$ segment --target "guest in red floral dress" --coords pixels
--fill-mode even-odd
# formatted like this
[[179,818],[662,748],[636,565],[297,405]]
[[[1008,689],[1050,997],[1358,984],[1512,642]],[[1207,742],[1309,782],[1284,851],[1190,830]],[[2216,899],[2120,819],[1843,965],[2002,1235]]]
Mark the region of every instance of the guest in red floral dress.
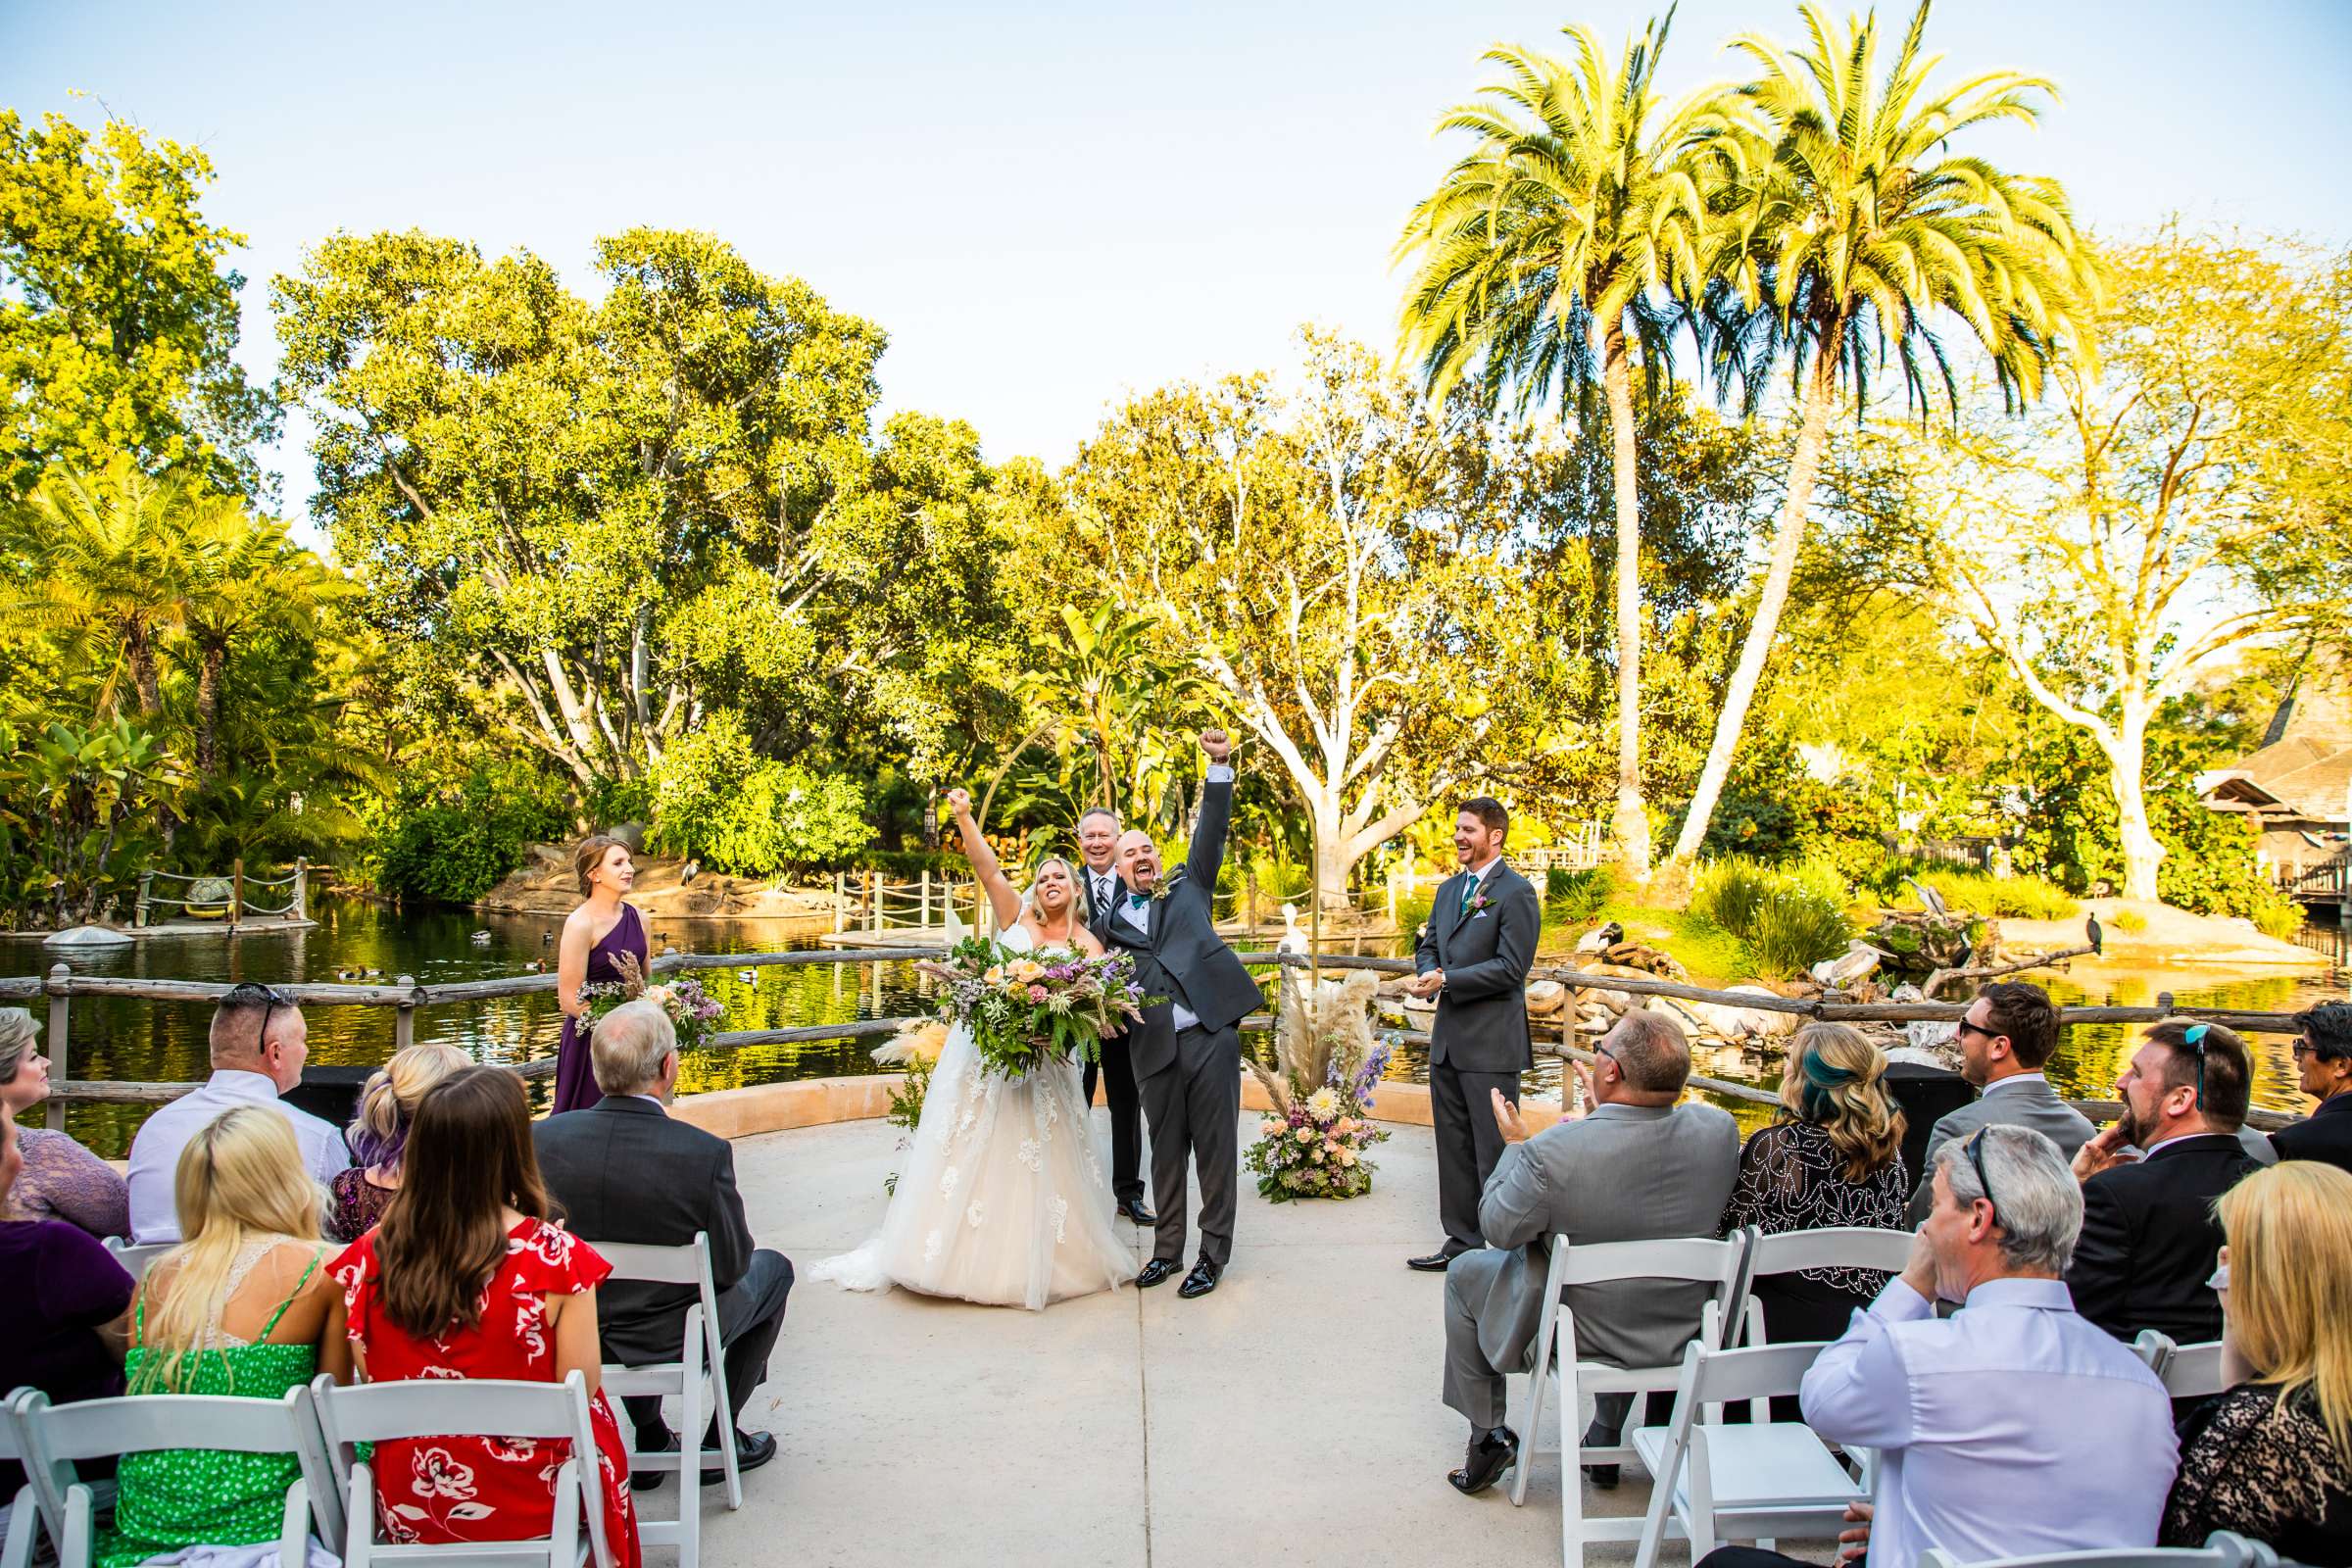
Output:
[[[594,1290],[611,1268],[592,1249],[552,1224],[529,1135],[529,1111],[518,1077],[499,1067],[466,1067],[432,1087],[417,1106],[403,1163],[404,1179],[380,1224],[329,1265],[345,1291],[345,1328],[364,1381],[464,1377],[559,1382],[577,1369],[589,1387],[605,1533],[617,1568],[639,1568],[641,1558],[623,1442],[603,1392]],[[399,1544],[507,1541],[542,1535],[551,1525],[557,1472],[569,1453],[569,1444],[447,1435],[384,1443],[373,1453],[379,1522],[386,1538]]]

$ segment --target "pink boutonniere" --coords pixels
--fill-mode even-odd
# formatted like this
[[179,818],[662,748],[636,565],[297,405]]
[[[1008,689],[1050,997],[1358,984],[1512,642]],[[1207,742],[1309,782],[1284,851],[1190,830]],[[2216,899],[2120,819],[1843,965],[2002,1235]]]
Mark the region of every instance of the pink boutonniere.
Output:
[[1493,902],[1482,888],[1463,906],[1464,917],[1473,917],[1489,908]]

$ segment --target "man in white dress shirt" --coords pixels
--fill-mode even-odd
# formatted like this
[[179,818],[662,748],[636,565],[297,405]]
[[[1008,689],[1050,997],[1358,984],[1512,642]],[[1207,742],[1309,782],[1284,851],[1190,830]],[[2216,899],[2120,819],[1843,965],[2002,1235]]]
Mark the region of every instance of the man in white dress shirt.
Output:
[[[1800,1387],[1803,1418],[1827,1442],[1877,1448],[1881,1463],[1866,1532],[1870,1563],[1910,1568],[1927,1548],[1941,1548],[1963,1562],[2153,1544],[2178,1462],[2172,1413],[2162,1383],[2130,1348],[2076,1313],[2063,1279],[2082,1217],[2080,1187],[2053,1141],[2030,1129],[1995,1123],[1940,1149],[1932,1172],[1934,1205],[1916,1240],[1909,1264],[1815,1361]],[[1725,1548],[1706,1559],[1706,1568],[1788,1561],[1751,1548]],[[1936,1317],[1936,1298],[1962,1303],[1947,1321]]]
[[280,1101],[279,1096],[299,1083],[307,1055],[307,1024],[297,1004],[273,988],[250,983],[236,986],[223,996],[211,1022],[209,1044],[213,1075],[205,1085],[155,1111],[137,1132],[129,1153],[127,1176],[132,1240],[140,1246],[181,1240],[175,1198],[175,1174],[181,1152],[200,1130],[225,1110],[244,1103],[274,1105],[291,1123],[310,1172],[321,1185],[350,1165],[350,1153],[339,1128]]

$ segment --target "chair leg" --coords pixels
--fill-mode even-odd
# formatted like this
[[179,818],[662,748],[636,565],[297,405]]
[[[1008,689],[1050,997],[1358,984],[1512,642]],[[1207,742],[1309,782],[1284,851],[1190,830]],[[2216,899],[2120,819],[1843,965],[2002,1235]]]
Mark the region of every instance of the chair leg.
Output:
[[346,1523],[343,1561],[344,1568],[366,1568],[370,1559],[374,1526],[374,1495],[370,1466],[365,1461],[353,1464],[346,1493]]
[[1527,1494],[1532,1462],[1540,1447],[1539,1436],[1548,1372],[1544,1363],[1543,1352],[1539,1349],[1538,1366],[1530,1378],[1530,1390],[1524,1423],[1520,1430],[1520,1444],[1509,1498],[1514,1507],[1523,1505]]
[[[678,1445],[680,1452],[677,1544],[679,1568],[698,1568],[700,1540],[702,1434],[708,1424],[701,1409],[706,1383],[698,1367],[690,1363],[684,1369],[680,1392],[680,1421],[683,1434]],[[696,1449],[691,1461],[685,1456],[689,1440]],[[732,1435],[722,1433],[722,1443]]]
[[281,1521],[280,1551],[280,1568],[307,1568],[310,1510],[308,1490],[305,1483],[297,1481],[287,1494]]
[[1564,1432],[1561,1449],[1562,1555],[1563,1568],[1582,1568],[1585,1541],[1582,1474],[1576,1463],[1575,1447]]

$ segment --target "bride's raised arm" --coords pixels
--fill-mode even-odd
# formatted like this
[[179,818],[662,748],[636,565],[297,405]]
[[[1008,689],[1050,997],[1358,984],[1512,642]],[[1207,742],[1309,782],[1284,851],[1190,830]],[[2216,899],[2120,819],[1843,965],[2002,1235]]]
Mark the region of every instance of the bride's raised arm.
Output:
[[1004,874],[997,855],[984,838],[973,815],[969,792],[959,788],[950,791],[947,799],[960,835],[961,851],[987,894],[1002,932],[1021,919],[1021,897]]

